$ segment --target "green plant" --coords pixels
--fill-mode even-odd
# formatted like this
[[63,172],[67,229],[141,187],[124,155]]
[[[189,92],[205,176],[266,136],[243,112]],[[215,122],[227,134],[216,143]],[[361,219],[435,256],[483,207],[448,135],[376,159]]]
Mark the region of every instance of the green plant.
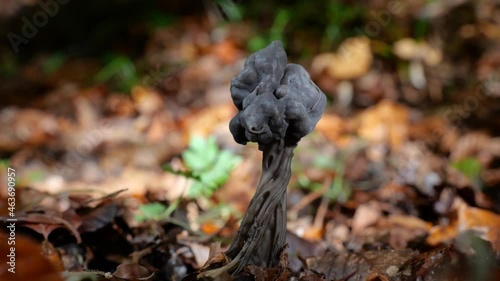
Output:
[[237,5],[231,0],[215,0],[216,5],[217,4],[227,17],[227,18],[230,22],[234,22],[241,21],[243,17],[242,10],[241,12],[241,7]]
[[480,175],[483,168],[481,164],[476,158],[468,157],[455,162],[451,163],[451,167],[455,169],[460,172],[467,177],[476,188],[481,188],[482,186]]
[[41,66],[42,72],[46,74],[51,74],[53,73],[62,67],[66,59],[65,55],[61,53],[55,53],[46,58],[43,62]]
[[111,59],[94,77],[95,82],[102,83],[112,82],[118,90],[129,92],[131,88],[139,82],[139,76],[136,69],[135,65],[130,58],[123,56],[116,56]]
[[176,201],[168,207],[158,202],[156,202],[140,205],[137,212],[134,217],[135,220],[141,222],[147,221],[149,220],[160,221],[168,218],[178,205],[178,201]]
[[10,159],[6,158],[0,158],[0,167],[5,168],[7,168],[10,164]]
[[148,19],[150,25],[154,28],[159,28],[169,26],[171,26],[176,20],[175,16],[172,14],[157,10],[153,10],[150,15]]
[[326,50],[330,50],[333,45],[337,44],[347,37],[352,36],[352,34],[342,34],[342,29],[346,30],[345,29],[348,23],[352,22],[366,14],[366,12],[364,8],[353,5],[349,5],[345,4],[341,1],[333,0],[335,1],[328,1],[326,5],[326,13],[324,14],[325,26],[324,34],[322,40],[322,49]]
[[241,160],[241,157],[235,155],[229,151],[219,149],[213,137],[205,139],[198,137],[193,137],[190,141],[188,149],[182,153],[182,157],[184,164],[188,170],[185,172],[174,171],[170,166],[164,166],[165,170],[177,174],[183,175],[193,180],[188,190],[187,195],[188,198],[208,197],[212,196],[213,192],[226,182],[231,172]]
[[291,15],[290,10],[284,8],[280,8],[277,13],[272,26],[269,31],[264,35],[258,35],[251,38],[247,43],[247,47],[251,52],[255,52],[263,48],[273,41],[278,40],[283,42],[283,45],[286,45],[286,42],[284,34],[286,25],[290,21]]

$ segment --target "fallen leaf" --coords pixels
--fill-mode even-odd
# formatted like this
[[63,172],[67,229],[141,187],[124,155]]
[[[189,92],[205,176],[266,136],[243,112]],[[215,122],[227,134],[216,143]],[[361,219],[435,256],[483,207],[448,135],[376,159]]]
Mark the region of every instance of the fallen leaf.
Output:
[[414,216],[396,215],[392,215],[387,218],[388,223],[391,225],[397,226],[396,225],[405,227],[406,228],[417,230],[423,230],[427,231],[432,227],[432,223],[426,222],[419,218]]
[[93,208],[86,207],[84,208],[80,208],[76,211],[81,216],[82,223],[77,230],[81,233],[88,232],[93,232],[103,227],[112,222],[119,213],[120,207],[113,201],[106,201]]
[[379,205],[374,201],[358,206],[354,215],[352,222],[352,232],[355,234],[359,234],[363,232],[367,227],[373,225],[380,219],[382,215],[382,211]]
[[[54,267],[54,265],[47,257],[42,254],[42,250],[39,244],[24,236],[19,234],[16,235],[16,245],[13,247],[7,243],[8,237],[4,232],[0,232],[0,240],[5,242],[0,243],[0,249],[2,253],[0,257],[0,280],[19,281],[33,280],[42,281],[61,281],[63,280],[58,269],[60,269],[58,266]],[[11,253],[16,257],[12,259],[9,256]],[[15,273],[8,271],[11,267]],[[16,252],[10,252],[14,248]],[[11,260],[14,263],[10,264]]]
[[20,109],[13,107],[10,107],[4,108],[0,111],[0,126],[3,128],[10,128],[7,130],[3,130],[0,134],[0,151],[13,151],[26,146],[38,146],[46,143],[55,138],[59,133],[59,125],[55,117],[43,111],[36,109]]
[[373,57],[370,45],[370,38],[363,36],[345,39],[340,45],[336,53],[325,53],[317,55],[313,60],[311,67],[312,73],[320,73],[324,71],[332,77],[343,80],[355,79],[366,73],[370,69],[373,59]]
[[194,256],[196,263],[200,269],[209,260],[210,252],[210,248],[204,245],[203,245],[196,243],[189,243],[188,245],[190,248]]
[[137,280],[150,280],[154,277],[154,272],[152,272],[145,267],[140,265],[136,263],[124,263],[119,265],[114,273],[112,274],[113,276],[121,279],[134,281]]
[[461,233],[468,231],[474,231],[481,237],[491,243],[493,248],[496,252],[500,252],[500,215],[494,213],[489,211],[469,206],[459,198],[456,198],[453,207],[453,209],[456,214],[456,219],[453,219],[449,225],[441,226],[435,226],[429,231],[429,235],[426,242],[432,245],[436,245],[440,243],[446,243],[455,238]]
[[303,238],[309,241],[313,242],[322,240],[324,232],[324,231],[323,227],[319,227],[312,225],[312,226],[307,228],[302,236],[302,238]]
[[135,108],[142,114],[147,115],[151,115],[155,113],[160,111],[164,106],[164,102],[162,97],[156,91],[140,86],[135,86],[131,91],[133,100],[135,103]]
[[239,56],[241,56],[241,51],[237,49],[237,48],[233,41],[229,40],[230,39],[226,39],[219,42],[212,46],[212,51],[220,61],[224,64],[229,64],[234,63]]
[[400,58],[407,60],[422,60],[429,65],[437,65],[442,61],[443,55],[441,50],[437,48],[433,47],[426,42],[418,42],[411,38],[404,38],[394,43],[393,52]]
[[492,247],[496,252],[500,252],[500,215],[494,213],[489,211],[469,206],[464,203],[458,207],[458,230],[461,232],[468,230],[472,230],[476,231],[486,240],[492,243]]
[[346,129],[345,128],[345,121],[340,117],[336,115],[330,114],[325,113],[321,118],[317,124],[315,130],[319,132],[325,136],[329,141],[336,143],[340,141],[341,134],[345,133]]
[[177,129],[172,115],[168,111],[163,111],[153,117],[151,121],[151,124],[147,132],[147,143],[159,143],[166,140],[165,139],[169,137],[169,133]]
[[[411,261],[413,276],[415,276],[421,280],[456,280],[465,272],[464,267],[459,264],[459,260],[458,253],[451,247],[443,247],[420,254]],[[465,280],[463,279],[458,279],[459,280]]]
[[371,142],[376,143],[389,144],[392,149],[399,149],[407,139],[408,135],[409,121],[409,113],[407,107],[395,103],[389,100],[383,100],[376,105],[364,111],[359,115],[357,117],[357,132],[359,136]]
[[413,275],[410,268],[406,265],[417,253],[409,249],[403,250],[390,250],[368,251],[361,253],[337,252],[326,252],[323,256],[307,258],[306,262],[309,269],[319,273],[324,274],[327,279],[356,281],[373,280],[388,278],[390,280],[399,280],[394,278],[407,278]]
[[224,104],[212,107],[206,108],[196,113],[189,116],[182,121],[182,129],[185,134],[185,142],[188,143],[189,139],[194,136],[206,137],[210,135],[214,130],[219,123],[224,122],[228,123],[231,118],[235,115],[236,111],[236,107],[232,104],[226,103],[228,104]]
[[226,265],[229,261],[229,259],[224,253],[221,249],[221,243],[219,242],[215,242],[210,244],[210,246],[208,258],[204,265],[200,268],[200,272],[205,271],[211,267],[215,265],[220,267]]

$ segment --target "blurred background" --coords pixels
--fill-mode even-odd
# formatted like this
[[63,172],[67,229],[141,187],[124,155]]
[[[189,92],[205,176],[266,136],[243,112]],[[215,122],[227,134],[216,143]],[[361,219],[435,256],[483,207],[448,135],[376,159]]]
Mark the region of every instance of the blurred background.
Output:
[[[134,198],[116,205],[132,215],[123,217],[131,229],[144,221],[170,221],[228,242],[237,229],[237,221],[244,213],[260,176],[261,156],[256,145],[237,145],[228,131],[228,122],[236,112],[229,93],[230,80],[241,70],[246,57],[275,40],[282,40],[290,62],[302,64],[329,99],[325,113],[313,134],[302,140],[296,152],[289,190],[289,229],[297,239],[339,250],[362,250],[366,246],[426,250],[457,243],[460,253],[494,250],[486,264],[498,270],[500,236],[500,2],[495,0],[406,1],[390,0],[351,1],[347,0],[286,1],[205,0],[201,1],[77,0],[4,0],[0,2],[0,164],[4,184],[7,167],[15,167],[19,211],[50,210],[62,215],[75,203],[66,195],[76,191],[92,198],[124,189],[124,196]],[[78,266],[112,271],[120,261],[98,256]],[[28,231],[31,236],[47,239],[59,249],[70,242],[64,232],[52,236]],[[462,241],[471,233],[489,246],[476,248]],[[198,260],[184,267],[184,274],[204,264]],[[141,247],[123,240],[130,247],[119,255],[127,255]],[[472,269],[468,273],[477,280],[487,280],[477,272]],[[0,197],[7,197],[6,188],[0,189]],[[7,211],[2,199],[0,215]],[[68,262],[64,268],[79,267]],[[81,234],[90,230],[79,228]]]

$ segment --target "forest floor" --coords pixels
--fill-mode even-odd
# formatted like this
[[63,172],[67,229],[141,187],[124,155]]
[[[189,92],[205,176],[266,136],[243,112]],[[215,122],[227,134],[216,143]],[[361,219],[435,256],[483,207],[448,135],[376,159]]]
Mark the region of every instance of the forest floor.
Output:
[[[0,190],[0,214],[6,227],[16,217],[15,227],[1,233],[0,280],[181,280],[203,268],[207,260],[223,262],[217,253],[227,248],[252,197],[260,177],[262,155],[255,144],[236,145],[228,129],[229,120],[237,113],[228,90],[231,79],[240,71],[249,52],[244,46],[252,35],[249,23],[215,24],[207,17],[186,17],[151,34],[139,62],[118,55],[103,66],[91,58],[63,60],[58,56],[43,54],[19,66],[17,74],[1,82],[3,101],[0,110],[0,178],[8,185]],[[302,140],[295,151],[288,193],[287,252],[278,268],[246,267],[245,274],[259,280],[500,280],[500,42],[500,23],[479,19],[461,26],[451,41],[438,31],[432,40],[405,37],[384,43],[369,34],[344,39],[336,50],[300,56],[298,51],[310,43],[299,35],[286,45],[290,61],[303,64],[330,101],[314,132]],[[15,275],[8,273],[11,249],[15,249]],[[5,241],[15,233],[15,248]],[[448,6],[445,15],[451,17],[455,11]],[[144,70],[138,75],[137,64]]]

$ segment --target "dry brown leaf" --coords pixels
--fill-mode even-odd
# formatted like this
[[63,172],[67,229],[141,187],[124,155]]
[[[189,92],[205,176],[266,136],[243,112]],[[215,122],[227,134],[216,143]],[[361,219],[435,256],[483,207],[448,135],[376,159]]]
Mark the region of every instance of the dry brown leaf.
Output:
[[66,218],[62,218],[60,213],[50,212],[45,213],[30,213],[19,217],[19,222],[20,224],[41,233],[46,239],[50,233],[57,228],[64,227],[69,230],[76,239],[78,244],[82,242],[79,232],[77,230],[77,226],[79,226],[81,222],[78,220],[67,221]]
[[159,111],[164,107],[164,103],[163,99],[159,94],[159,93],[154,90],[140,86],[135,86],[131,91],[132,97],[135,104],[135,108],[142,114],[147,115],[151,115]]
[[60,130],[59,125],[55,117],[43,111],[35,109],[19,109],[11,107],[9,108],[5,108],[0,111],[0,126],[3,128],[10,128],[7,130],[2,130],[0,134],[0,151],[11,151],[28,146],[39,146],[48,142],[58,135]]
[[105,110],[114,115],[121,117],[130,117],[136,112],[134,103],[130,97],[122,94],[110,94],[107,98],[105,102]]
[[78,228],[79,233],[89,232],[93,232],[104,227],[105,226],[110,223],[118,216],[122,206],[118,205],[116,200],[107,200],[93,208],[81,208],[76,211],[81,216],[82,224]]
[[496,157],[500,157],[500,138],[494,138],[482,132],[471,132],[460,137],[450,152],[450,161],[453,162],[469,157],[474,157],[481,163],[483,167],[488,167],[494,159]]
[[164,111],[157,114],[152,118],[150,127],[147,132],[147,143],[158,143],[164,141],[168,137],[169,133],[177,129],[172,114],[166,111]]
[[318,74],[324,71],[332,77],[344,80],[355,79],[366,73],[370,69],[373,59],[373,57],[370,45],[370,38],[363,36],[345,39],[345,41],[340,44],[336,53],[325,53],[317,55],[314,59],[311,66],[312,72]]
[[354,215],[352,222],[352,230],[354,234],[359,234],[363,232],[367,227],[373,225],[380,219],[382,215],[382,211],[379,205],[374,201],[368,203],[359,205]]
[[416,142],[406,142],[400,148],[398,152],[393,154],[391,158],[392,165],[394,166],[399,176],[406,184],[414,186],[421,192],[429,196],[434,196],[436,191],[436,187],[440,185],[444,180],[445,176],[443,171],[446,166],[445,161],[440,157],[434,154],[423,144]]
[[402,215],[391,215],[386,219],[381,222],[378,226],[379,229],[385,229],[389,230],[389,243],[393,249],[404,249],[408,248],[408,242],[415,241],[424,237],[427,235],[429,230],[432,226],[432,224],[424,221],[418,218],[418,217]]
[[341,134],[345,132],[345,121],[340,117],[336,115],[330,114],[324,114],[321,118],[317,124],[315,130],[321,133],[330,141],[334,143],[338,143],[340,138]]
[[419,218],[414,216],[396,215],[392,215],[387,218],[388,224],[396,226],[400,226],[411,229],[418,230],[418,229],[427,231],[431,229],[432,225],[431,223],[423,221],[423,220]]
[[440,243],[446,243],[455,238],[461,233],[468,231],[473,231],[479,234],[484,239],[490,242],[493,248],[496,252],[500,252],[500,215],[494,213],[489,211],[469,206],[459,198],[456,198],[453,207],[456,213],[456,218],[451,221],[449,225],[443,226],[435,226],[429,231],[429,235],[426,242],[432,245],[436,245]]
[[[16,273],[9,272],[8,269],[11,268],[9,255],[11,246],[4,242],[0,243],[0,249],[2,253],[0,257],[0,280],[21,281],[31,280],[44,281],[62,281],[60,274],[56,268],[59,268],[59,265],[55,265],[48,260],[47,257],[41,254],[41,248],[39,244],[24,236],[17,233],[16,237],[14,269]],[[2,232],[0,232],[0,237],[1,241],[8,241],[8,237]]]
[[229,123],[229,120],[235,115],[236,111],[236,107],[231,103],[224,104],[212,107],[206,108],[200,111],[189,116],[182,121],[182,130],[185,134],[184,135],[186,143],[193,136],[200,136],[205,137],[210,135],[214,130],[219,123],[224,122]]
[[324,231],[323,227],[320,227],[312,225],[312,226],[307,228],[304,232],[302,238],[309,241],[313,242],[317,241],[321,241],[323,237]]
[[478,232],[486,240],[492,243],[492,247],[496,252],[500,252],[500,215],[494,213],[486,210],[481,209],[468,206],[464,203],[459,205],[458,212],[458,230],[461,232],[468,230],[473,230]]
[[132,281],[139,280],[151,280],[154,275],[154,272],[152,272],[145,267],[140,265],[136,263],[125,263],[118,265],[118,266],[116,270],[112,275],[117,278],[121,280],[128,280]]
[[241,56],[241,52],[236,46],[234,42],[228,39],[226,39],[212,46],[212,51],[219,60],[220,61],[224,64],[229,64],[233,63]]
[[57,249],[49,242],[45,240],[45,241],[42,242],[41,247],[41,252],[47,259],[52,265],[56,271],[61,272],[65,270],[65,267]]
[[207,246],[201,244],[195,243],[187,243],[193,254],[197,265],[199,269],[200,268],[203,267],[210,259],[210,251],[211,249]]
[[210,246],[208,258],[205,263],[200,269],[200,272],[206,270],[213,265],[218,265],[222,266],[226,265],[229,261],[229,259],[224,253],[221,248],[221,243],[219,242],[215,242],[210,244]]
[[375,106],[364,111],[357,117],[358,128],[357,131],[359,136],[373,143],[380,144],[389,144],[391,148],[397,150],[407,140],[409,125],[409,113],[407,107],[395,103],[389,100],[383,100]]
[[368,251],[361,253],[338,252],[340,253],[328,252],[320,257],[313,257],[305,259],[308,267],[316,272],[324,274],[326,278],[336,280],[384,280],[385,277],[390,279],[395,278],[408,277],[412,274],[411,269],[404,265],[417,255],[415,251],[406,249],[407,250],[390,250]]
[[425,61],[429,65],[435,65],[439,64],[442,60],[443,55],[441,50],[437,48],[432,47],[426,42],[418,42],[411,38],[404,38],[396,42],[393,47],[393,52],[399,57],[406,60],[421,60]]
[[437,245],[441,243],[446,243],[457,237],[458,233],[458,229],[457,228],[458,224],[457,220],[452,220],[449,224],[445,225],[437,225],[433,227],[429,230],[429,235],[426,240],[427,243],[433,246]]

